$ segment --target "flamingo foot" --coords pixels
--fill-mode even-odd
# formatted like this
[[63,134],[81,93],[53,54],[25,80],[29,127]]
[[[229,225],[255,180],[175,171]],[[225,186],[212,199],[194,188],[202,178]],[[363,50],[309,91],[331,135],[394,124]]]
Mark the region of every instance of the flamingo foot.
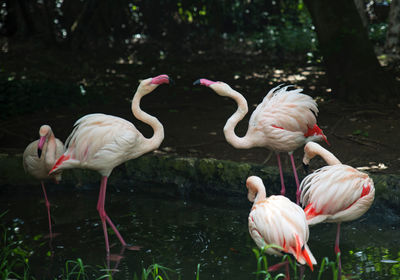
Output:
[[138,246],[127,244],[124,246],[127,250],[134,251],[140,251],[142,248],[142,246]]
[[111,254],[107,256],[108,260],[115,262],[118,262],[124,258],[124,256],[119,254]]

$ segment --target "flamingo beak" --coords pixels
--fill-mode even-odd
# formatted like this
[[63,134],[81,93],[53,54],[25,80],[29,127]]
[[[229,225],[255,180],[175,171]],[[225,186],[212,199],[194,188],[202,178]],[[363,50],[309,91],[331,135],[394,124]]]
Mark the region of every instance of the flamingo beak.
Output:
[[203,85],[208,87],[213,84],[217,82],[212,81],[207,79],[202,78],[197,80],[192,84],[195,85]]
[[327,138],[323,133],[322,136],[324,140],[327,144],[329,146],[331,146],[327,139]]
[[157,76],[153,78],[152,77],[151,84],[159,84],[157,85],[164,84],[172,84],[174,83],[172,79],[167,75],[164,74],[162,75]]
[[46,137],[45,136],[41,136],[39,140],[38,147],[37,151],[39,159],[41,156],[43,147],[46,140]]

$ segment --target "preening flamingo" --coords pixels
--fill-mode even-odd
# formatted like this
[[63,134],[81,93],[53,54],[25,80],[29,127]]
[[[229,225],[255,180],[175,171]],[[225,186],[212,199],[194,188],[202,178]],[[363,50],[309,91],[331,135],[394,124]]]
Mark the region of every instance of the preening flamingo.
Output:
[[50,238],[52,238],[52,232],[50,208],[50,204],[48,200],[44,183],[44,180],[51,178],[58,182],[61,180],[61,172],[56,172],[51,175],[49,173],[57,159],[64,153],[64,145],[60,140],[56,138],[49,125],[42,125],[39,130],[40,139],[29,144],[26,148],[23,154],[23,162],[24,170],[41,181],[42,189],[44,194],[45,202],[47,208],[49,228]]
[[[281,195],[273,195],[266,198],[266,189],[260,177],[252,176],[247,179],[246,184],[248,191],[248,200],[254,203],[248,218],[248,225],[250,234],[257,246],[261,248],[269,244],[274,244],[283,248],[283,252],[292,254],[300,264],[308,264],[313,271],[313,265],[317,263],[307,244],[309,236],[309,229],[307,223],[305,214],[302,208],[285,197]],[[268,248],[266,252],[273,255],[282,255],[282,252],[274,248]]]
[[235,134],[235,128],[239,121],[242,120],[248,111],[247,101],[240,93],[233,89],[227,84],[223,82],[216,82],[205,79],[200,79],[194,82],[195,85],[199,84],[212,88],[218,95],[230,97],[237,102],[238,109],[227,121],[224,128],[224,134],[227,141],[234,147],[238,149],[248,149],[254,147],[263,147],[272,150],[276,152],[281,182],[281,194],[285,196],[285,188],[281,163],[279,152],[288,152],[290,157],[297,188],[296,195],[297,204],[299,204],[300,191],[299,190],[299,182],[293,156],[293,151],[299,147],[310,141],[318,141],[323,139],[328,143],[326,137],[316,123],[316,117],[318,110],[316,102],[309,96],[301,93],[302,89],[288,90],[289,86],[282,87],[278,86],[270,90],[252,114],[250,118],[248,129],[244,137],[240,137]]
[[335,245],[335,252],[337,255],[340,251],[339,244],[341,222],[350,221],[357,219],[365,213],[373,203],[375,192],[373,180],[365,173],[361,172],[350,166],[342,164],[333,154],[315,142],[310,142],[305,145],[304,150],[305,154],[302,162],[307,165],[314,156],[319,155],[330,165],[321,168],[309,175],[305,177],[300,186],[301,194],[301,202],[305,212],[308,224],[312,225],[323,222],[337,223],[337,231]]
[[141,110],[140,105],[141,98],[156,89],[160,84],[170,84],[170,78],[166,75],[160,75],[153,78],[149,78],[141,81],[133,98],[131,108],[134,116],[138,119],[149,125],[153,128],[154,132],[152,138],[147,138],[142,135],[130,121],[114,116],[102,114],[91,114],[84,116],[77,121],[73,130],[66,142],[66,151],[57,161],[50,173],[63,169],[74,168],[83,168],[95,170],[100,173],[102,177],[97,207],[102,223],[104,233],[107,255],[110,252],[108,239],[107,226],[106,221],[111,227],[124,247],[127,245],[123,238],[107,214],[104,207],[105,201],[107,181],[114,167],[115,167],[128,160],[137,158],[142,155],[158,148],[164,139],[164,130],[162,125],[157,118],[150,115]]

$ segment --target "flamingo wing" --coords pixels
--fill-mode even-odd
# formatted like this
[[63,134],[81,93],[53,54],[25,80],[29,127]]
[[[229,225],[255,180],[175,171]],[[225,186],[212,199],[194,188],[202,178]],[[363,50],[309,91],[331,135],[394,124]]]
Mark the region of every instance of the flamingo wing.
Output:
[[286,86],[268,94],[261,104],[258,114],[254,116],[253,121],[260,124],[259,126],[264,127],[271,126],[293,132],[302,132],[303,134],[307,133],[308,129],[316,124],[316,116],[318,113],[317,103],[308,95],[301,93],[302,89],[288,90],[288,86]]
[[372,179],[366,174],[348,165],[336,164],[338,165],[326,166],[321,168],[306,177],[302,182],[300,187],[301,191],[301,201],[305,209],[307,219],[309,224],[314,224],[325,221],[330,222],[347,221],[356,219],[366,212],[369,208],[373,201],[375,191]]

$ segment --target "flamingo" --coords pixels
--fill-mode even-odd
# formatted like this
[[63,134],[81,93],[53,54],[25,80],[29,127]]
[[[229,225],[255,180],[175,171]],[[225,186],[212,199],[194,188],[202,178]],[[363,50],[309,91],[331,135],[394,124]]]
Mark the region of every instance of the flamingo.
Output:
[[223,82],[216,82],[205,79],[200,79],[194,82],[194,85],[203,85],[209,87],[215,91],[218,95],[230,97],[237,103],[238,107],[236,111],[227,121],[224,128],[224,134],[227,141],[234,147],[238,149],[248,149],[254,147],[263,147],[272,150],[276,152],[281,182],[281,195],[285,195],[286,190],[285,188],[282,167],[279,152],[288,152],[290,157],[297,188],[296,195],[296,202],[299,204],[300,193],[299,188],[299,180],[297,174],[293,156],[293,151],[299,147],[310,141],[318,141],[323,139],[329,144],[326,137],[316,123],[316,117],[318,110],[316,102],[309,96],[301,93],[302,89],[288,90],[289,86],[282,87],[278,86],[270,90],[252,114],[249,121],[248,129],[244,137],[240,137],[235,134],[235,128],[239,121],[242,120],[248,111],[247,101],[240,93],[233,89],[227,84]]
[[154,150],[158,148],[164,139],[164,128],[157,118],[150,115],[141,110],[140,105],[141,98],[154,90],[161,84],[169,84],[171,80],[167,75],[160,75],[155,77],[146,79],[141,81],[133,98],[131,105],[133,115],[138,119],[151,126],[154,132],[151,138],[144,137],[136,127],[130,122],[126,120],[115,116],[98,113],[86,115],[76,121],[73,131],[66,140],[66,151],[58,160],[50,172],[51,173],[59,170],[71,168],[83,168],[97,171],[102,176],[97,207],[102,223],[105,241],[107,255],[109,255],[110,249],[108,239],[107,226],[106,221],[112,228],[123,247],[132,248],[127,246],[127,244],[105,211],[105,201],[107,182],[108,178],[115,167],[131,159],[137,158],[144,154]]
[[[280,195],[272,195],[267,198],[265,187],[260,177],[252,176],[246,180],[246,186],[248,189],[248,200],[254,203],[248,218],[249,233],[259,248],[269,244],[274,244],[281,247],[283,252],[293,255],[300,264],[308,264],[312,271],[314,266],[317,262],[307,244],[309,236],[309,229],[307,223],[305,214],[302,208],[284,196]],[[273,255],[282,255],[282,252],[273,247],[266,248],[266,253]]]
[[49,173],[57,158],[61,156],[64,152],[64,145],[60,140],[56,138],[50,126],[48,125],[42,125],[39,130],[40,139],[32,142],[26,148],[23,154],[23,166],[25,171],[37,179],[40,180],[45,200],[47,210],[49,227],[49,235],[52,239],[52,230],[50,208],[50,203],[47,197],[44,180],[51,178],[55,180],[58,183],[61,179],[61,172],[57,172],[51,175]]
[[[301,202],[305,212],[308,225],[313,225],[324,222],[337,223],[337,230],[335,244],[335,251],[336,255],[340,253],[339,243],[341,222],[352,221],[362,216],[371,206],[374,200],[375,190],[373,180],[365,173],[361,172],[350,166],[342,164],[333,154],[315,142],[310,142],[305,145],[304,150],[303,164],[307,166],[312,158],[318,155],[324,159],[329,165],[321,168],[310,174],[304,178],[300,185],[301,195]],[[339,259],[339,273],[341,273],[341,264]]]

